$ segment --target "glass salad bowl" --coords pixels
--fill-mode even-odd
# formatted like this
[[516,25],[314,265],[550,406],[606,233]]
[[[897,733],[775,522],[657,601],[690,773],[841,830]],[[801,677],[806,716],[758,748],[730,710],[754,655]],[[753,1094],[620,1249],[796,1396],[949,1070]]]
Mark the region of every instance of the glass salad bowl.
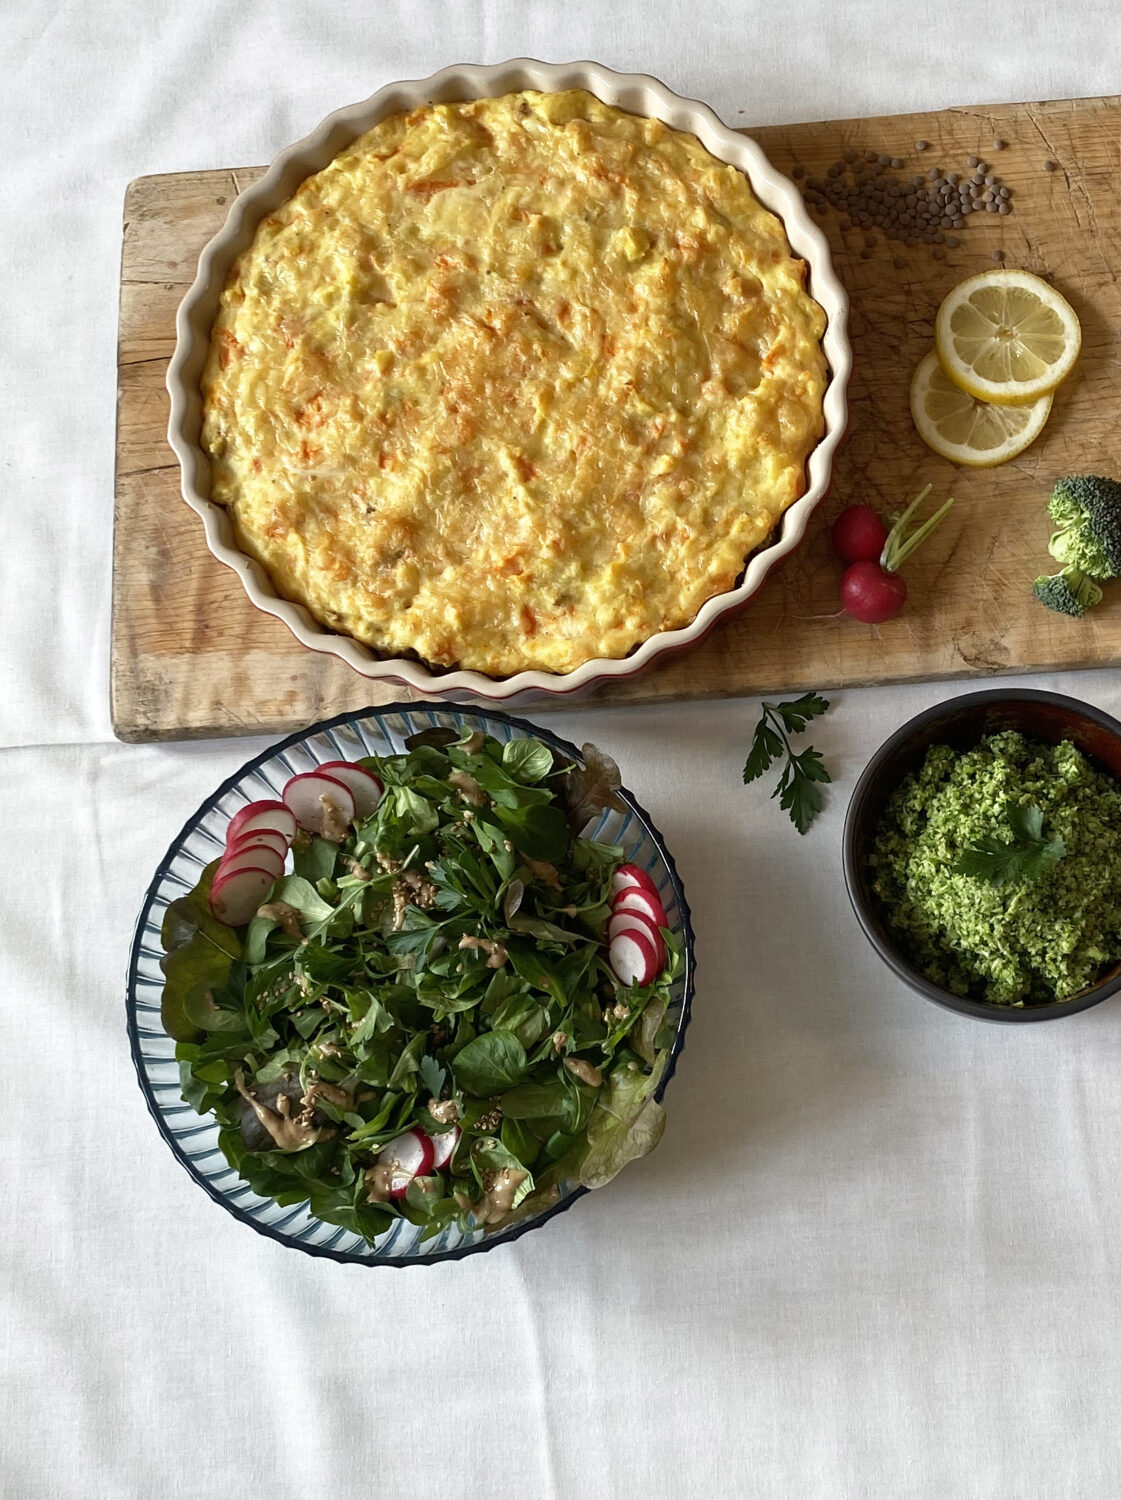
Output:
[[[205,867],[221,854],[230,818],[249,802],[278,798],[287,780],[329,762],[403,752],[407,737],[430,728],[449,728],[464,735],[476,729],[503,742],[530,736],[582,764],[581,750],[552,733],[493,709],[483,712],[440,704],[410,703],[343,714],[296,733],[249,761],[198,808],[174,839],[148,887],[136,927],[129,968],[126,1000],[128,1033],[139,1082],[154,1121],[181,1165],[218,1204],[261,1234],[309,1254],[344,1262],[403,1265],[457,1259],[513,1240],[570,1207],[588,1188],[575,1181],[561,1179],[555,1201],[534,1214],[493,1229],[452,1224],[424,1241],[422,1228],[401,1217],[369,1243],[357,1233],[314,1217],[307,1201],[283,1206],[254,1192],[229,1163],[219,1145],[219,1125],[212,1115],[200,1116],[183,1098],[175,1044],[160,1021],[163,985],[161,929],[169,904],[195,888]],[[645,870],[658,889],[669,929],[683,956],[672,986],[664,1024],[672,1034],[665,1067],[653,1097],[661,1100],[682,1047],[694,988],[694,942],[689,911],[674,862],[647,813],[624,787],[616,794],[622,810],[604,809],[582,830],[585,836],[623,847],[625,861]]]

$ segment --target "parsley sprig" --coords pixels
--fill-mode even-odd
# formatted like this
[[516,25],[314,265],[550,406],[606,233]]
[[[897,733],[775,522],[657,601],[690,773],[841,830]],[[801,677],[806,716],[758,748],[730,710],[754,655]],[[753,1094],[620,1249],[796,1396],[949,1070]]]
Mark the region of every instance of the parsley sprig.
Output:
[[820,753],[811,746],[797,754],[791,749],[789,736],[803,732],[809,721],[827,712],[830,703],[820,695],[810,691],[797,699],[776,704],[765,701],[743,772],[743,782],[747,784],[761,777],[777,759],[784,757],[786,762],[774,793],[800,833],[804,835],[824,803],[821,784],[830,782],[831,778]]
[[1062,859],[1067,852],[1064,840],[1060,837],[1046,840],[1043,835],[1043,813],[1037,805],[1010,807],[1008,814],[1008,826],[1013,838],[1009,841],[993,835],[983,837],[964,850],[952,866],[952,871],[998,886],[1037,879]]

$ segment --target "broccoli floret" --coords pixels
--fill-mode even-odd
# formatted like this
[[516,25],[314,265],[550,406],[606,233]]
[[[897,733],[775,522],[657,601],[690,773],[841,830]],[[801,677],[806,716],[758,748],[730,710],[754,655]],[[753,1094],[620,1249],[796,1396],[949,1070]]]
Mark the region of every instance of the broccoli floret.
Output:
[[1036,598],[1051,610],[1078,618],[1082,617],[1088,609],[1093,607],[1102,599],[1102,591],[1093,580],[1075,568],[1067,568],[1058,574],[1039,577],[1034,582],[1033,591]]
[[1105,580],[1121,576],[1121,482],[1098,476],[1072,476],[1060,480],[1055,486],[1048,504],[1049,513],[1057,528],[1050,542],[1049,551],[1065,567],[1072,567],[1096,579]]

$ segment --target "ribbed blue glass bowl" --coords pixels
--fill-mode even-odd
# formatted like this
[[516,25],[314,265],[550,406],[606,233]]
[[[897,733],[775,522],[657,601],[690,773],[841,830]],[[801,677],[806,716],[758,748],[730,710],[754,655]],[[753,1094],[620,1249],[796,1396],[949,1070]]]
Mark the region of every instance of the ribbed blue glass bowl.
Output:
[[[222,851],[230,817],[249,801],[278,796],[289,777],[330,760],[400,752],[407,736],[430,727],[476,728],[503,741],[531,735],[579,761],[579,748],[541,728],[493,709],[483,712],[436,703],[410,703],[340,715],[296,734],[249,761],[192,815],[168,849],[148,889],[135,932],[128,975],[127,1022],[134,1064],[151,1114],[177,1159],[214,1200],[258,1232],[306,1253],[345,1262],[402,1265],[456,1259],[511,1241],[562,1212],[588,1190],[573,1182],[563,1183],[557,1204],[498,1233],[452,1229],[421,1245],[419,1228],[400,1219],[370,1246],[354,1233],[323,1222],[311,1214],[307,1204],[283,1207],[254,1193],[227,1162],[218,1145],[218,1127],[211,1117],[201,1117],[182,1100],[175,1044],[161,1027],[161,927],[168,904],[196,886],[202,868]],[[624,812],[604,811],[586,831],[591,836],[624,847],[626,858],[648,871],[658,886],[670,926],[683,947],[684,963],[674,986],[668,1020],[676,1026],[671,1055],[656,1095],[660,1100],[673,1073],[688,1023],[694,984],[694,942],[688,907],[673,860],[647,814],[630,793],[623,789]]]

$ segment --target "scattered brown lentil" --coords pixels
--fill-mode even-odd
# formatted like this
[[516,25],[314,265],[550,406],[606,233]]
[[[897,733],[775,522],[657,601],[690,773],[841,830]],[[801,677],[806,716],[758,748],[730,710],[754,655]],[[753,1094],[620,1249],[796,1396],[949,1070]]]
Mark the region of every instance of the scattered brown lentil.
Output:
[[1005,256],[1005,252],[1001,249],[997,248],[991,252],[991,258],[995,261],[999,262],[1004,260]]
[[1051,160],[1044,161],[1043,167],[1044,171],[1051,173],[1057,170],[1057,163]]
[[919,153],[928,149],[930,143],[924,139],[915,140],[915,150]]
[[1002,139],[998,139],[993,140],[992,147],[993,151],[996,152],[1005,149],[1007,143]]

